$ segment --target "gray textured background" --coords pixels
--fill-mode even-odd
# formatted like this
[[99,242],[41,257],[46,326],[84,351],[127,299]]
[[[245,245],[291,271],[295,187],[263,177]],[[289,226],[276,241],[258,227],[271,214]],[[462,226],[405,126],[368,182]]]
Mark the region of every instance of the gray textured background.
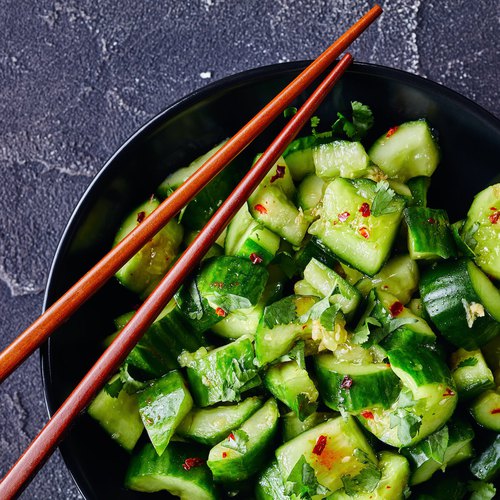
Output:
[[[131,133],[172,102],[209,82],[252,67],[315,56],[373,3],[366,1],[342,0],[149,0],[0,0],[0,293],[1,349],[39,314],[49,267],[60,235],[76,203],[104,162]],[[499,83],[500,79],[500,3],[496,0],[381,0],[386,13],[353,48],[357,60],[383,64],[416,73],[453,88],[500,117]],[[46,414],[39,371],[38,353],[0,387],[0,472],[2,476],[44,423]],[[79,494],[57,453],[23,494],[25,498],[79,498]]]

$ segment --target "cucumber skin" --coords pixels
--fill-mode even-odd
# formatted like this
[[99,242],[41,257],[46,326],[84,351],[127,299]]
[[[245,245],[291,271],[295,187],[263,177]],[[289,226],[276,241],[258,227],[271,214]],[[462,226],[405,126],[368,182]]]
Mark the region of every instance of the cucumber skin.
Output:
[[179,371],[172,371],[161,378],[153,381],[143,390],[138,393],[139,412],[144,425],[151,441],[158,455],[161,455],[167,447],[174,433],[176,428],[191,409],[193,405],[193,400]]
[[175,495],[179,495],[182,500],[217,500],[219,496],[213,483],[210,471],[205,464],[193,467],[187,471],[182,467],[187,458],[200,458],[205,460],[207,455],[203,448],[187,443],[171,443],[162,456],[158,456],[152,445],[148,443],[144,447],[141,452],[133,456],[127,471],[125,481],[125,487],[136,491],[151,492],[165,490],[169,491],[162,482],[174,481],[177,487],[184,485],[184,491],[170,491]]
[[423,274],[420,284],[420,292],[424,306],[431,320],[443,336],[454,345],[469,350],[477,349],[495,337],[500,333],[500,325],[485,308],[485,316],[477,317],[471,327],[468,326],[463,302],[482,304],[482,300],[475,291],[470,280],[468,266],[473,263],[464,259],[457,261],[442,262],[430,268]]
[[238,429],[245,431],[249,438],[246,451],[243,453],[224,446],[227,439],[222,441],[211,449],[209,455],[207,463],[213,474],[214,481],[218,482],[231,483],[243,481],[255,474],[261,467],[263,462],[269,454],[277,429],[279,413],[276,401],[271,398]]
[[[334,410],[341,410],[355,413],[367,408],[379,407],[388,408],[396,399],[400,390],[398,379],[389,366],[383,370],[365,374],[349,373],[349,363],[332,364],[329,368],[328,360],[334,361],[333,355],[323,354],[315,357],[315,369],[321,396],[326,406]],[[347,376],[352,380],[352,386],[348,388],[342,388],[343,379]],[[340,366],[345,369],[341,371],[335,371],[335,366]]]
[[338,414],[330,412],[315,412],[308,416],[305,420],[301,421],[293,411],[282,416],[282,438],[283,442],[289,441],[304,432],[332,418],[335,418]]
[[495,478],[500,471],[500,434],[495,437],[495,438],[491,444],[485,449],[483,453],[475,458],[471,463],[470,470],[479,480],[489,481]]
[[[235,405],[225,406],[203,409],[195,408],[185,417],[176,430],[176,434],[180,436],[208,446],[214,446],[225,438],[234,429],[240,426],[258,410],[262,407],[262,400],[258,397],[250,397]],[[227,417],[224,413],[228,413]]]

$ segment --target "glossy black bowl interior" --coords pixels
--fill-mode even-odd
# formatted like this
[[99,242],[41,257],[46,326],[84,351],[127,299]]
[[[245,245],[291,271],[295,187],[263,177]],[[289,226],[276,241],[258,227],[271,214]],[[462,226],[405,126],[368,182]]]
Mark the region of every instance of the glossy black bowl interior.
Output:
[[[159,115],[129,140],[105,166],[85,194],[66,229],[56,255],[47,288],[45,306],[49,305],[109,249],[121,220],[132,208],[150,195],[169,172],[186,164],[224,138],[232,134],[292,79],[306,64],[298,62],[272,66],[246,72],[210,85],[182,100]],[[500,153],[500,121],[473,103],[446,88],[406,73],[378,66],[355,64],[342,79],[319,112],[323,124],[331,123],[336,110],[346,110],[353,99],[371,105],[376,120],[374,129],[367,143],[392,126],[404,121],[425,117],[438,132],[442,151],[442,163],[432,182],[431,205],[448,208],[452,221],[463,217],[474,194],[493,180],[498,173]],[[131,308],[136,300],[113,280],[54,335],[42,350],[42,363],[48,410],[53,413],[98,357],[102,339],[113,330],[112,319]],[[86,415],[77,422],[61,447],[62,455],[85,498],[135,498],[140,495],[124,490],[122,484],[128,458]],[[241,159],[243,165],[260,150],[284,122],[281,118]]]

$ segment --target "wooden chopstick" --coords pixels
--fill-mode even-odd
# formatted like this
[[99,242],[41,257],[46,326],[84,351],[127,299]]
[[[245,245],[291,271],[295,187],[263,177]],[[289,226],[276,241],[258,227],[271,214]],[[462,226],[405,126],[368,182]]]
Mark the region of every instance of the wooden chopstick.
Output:
[[253,118],[244,126],[214,155],[135,229],[105,256],[8,346],[0,354],[0,384],[60,326],[94,294],[174,216],[213,178],[246,147],[308,87],[318,77],[332,64],[335,60],[382,12],[381,6],[376,5],[342,35]]
[[235,214],[242,206],[302,127],[310,118],[352,61],[352,55],[346,54],[312,94],[265,151],[227,199],[138,310],[50,420],[8,473],[0,484],[0,498],[9,499],[17,495],[51,454],[69,427],[76,418],[90,403],[97,393],[123,362],[145,331],[154,321],[188,275],[214,243]]

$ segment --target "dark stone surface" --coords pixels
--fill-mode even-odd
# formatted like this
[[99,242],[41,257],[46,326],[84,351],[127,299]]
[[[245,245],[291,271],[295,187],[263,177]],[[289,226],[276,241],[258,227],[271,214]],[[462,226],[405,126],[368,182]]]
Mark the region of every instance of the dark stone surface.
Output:
[[[314,57],[373,3],[364,0],[247,0],[243,2],[224,0],[93,1],[89,0],[0,0],[0,170],[3,178],[0,187],[0,287],[1,349],[39,314],[49,267],[60,235],[81,194],[108,157],[132,132],[169,104],[206,83],[248,68],[284,61]],[[498,47],[500,4],[495,0],[394,0],[382,2],[386,14],[352,47],[357,59],[397,67],[421,75],[455,89],[499,116],[500,51]],[[4,473],[39,430],[46,418],[37,353],[0,387],[0,476]],[[25,491],[23,498],[79,498],[79,493],[57,453]]]

